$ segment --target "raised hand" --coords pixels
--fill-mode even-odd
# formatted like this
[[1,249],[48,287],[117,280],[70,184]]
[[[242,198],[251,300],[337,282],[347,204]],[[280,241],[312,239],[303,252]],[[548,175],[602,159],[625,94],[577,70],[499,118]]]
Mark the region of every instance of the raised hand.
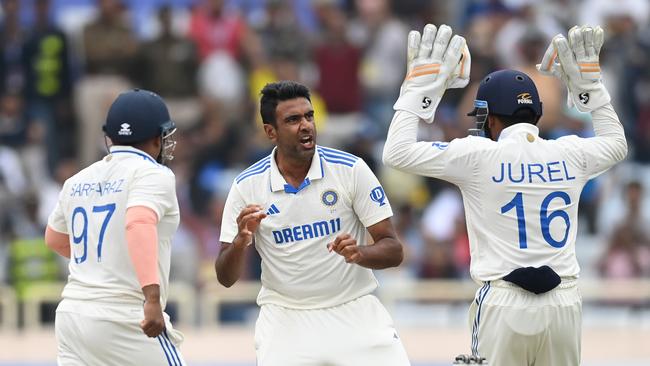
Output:
[[599,54],[604,41],[604,31],[598,26],[594,28],[584,25],[571,28],[568,34],[569,40],[560,34],[556,35],[547,49],[540,64],[536,68],[543,74],[556,76],[562,80],[568,89],[568,98],[567,103],[570,107],[574,105],[580,112],[589,112],[610,103],[611,98],[601,79],[601,71],[599,63]]
[[451,88],[463,88],[469,81],[469,75],[471,64],[471,57],[464,38],[457,35],[452,36],[452,29],[446,25],[442,25],[438,28],[431,24],[427,24],[424,29],[422,35],[417,31],[411,31],[408,36],[407,47],[407,74],[402,86],[399,98],[394,106],[394,110],[404,110],[415,114],[430,124],[433,120],[435,111],[446,89]]

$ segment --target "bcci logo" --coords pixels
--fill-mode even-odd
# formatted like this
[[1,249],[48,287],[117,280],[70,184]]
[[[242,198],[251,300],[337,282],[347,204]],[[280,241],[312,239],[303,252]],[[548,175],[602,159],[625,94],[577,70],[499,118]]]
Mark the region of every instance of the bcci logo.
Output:
[[425,109],[429,108],[432,102],[432,100],[428,97],[424,97],[422,101],[422,108]]
[[338,195],[335,191],[331,190],[327,190],[329,191],[326,191],[322,194],[321,199],[322,203],[327,206],[332,206],[336,204],[338,200]]
[[382,187],[378,186],[379,187],[376,187],[371,191],[370,196],[371,200],[379,204],[380,207],[384,205],[385,205],[385,201],[386,197],[385,193]]
[[520,104],[533,104],[533,102],[531,94],[527,92],[525,92],[517,95],[517,103]]
[[132,135],[132,131],[130,130],[130,126],[128,123],[124,123],[120,125],[121,129],[118,131],[118,135],[123,136],[128,136]]
[[589,93],[585,92],[586,93],[580,93],[579,96],[580,102],[585,105],[588,103],[590,98]]

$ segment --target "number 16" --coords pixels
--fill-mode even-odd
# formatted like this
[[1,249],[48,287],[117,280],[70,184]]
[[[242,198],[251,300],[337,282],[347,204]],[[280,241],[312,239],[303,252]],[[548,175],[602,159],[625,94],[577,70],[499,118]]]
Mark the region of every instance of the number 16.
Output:
[[[570,227],[570,221],[568,213],[563,210],[556,210],[548,215],[548,207],[553,199],[558,198],[562,199],[567,206],[571,203],[570,197],[566,192],[556,191],[546,196],[543,201],[540,208],[540,219],[542,235],[547,243],[556,248],[561,248],[565,245],[568,238],[568,234]],[[512,200],[501,208],[501,214],[506,213],[515,207],[518,222],[519,246],[523,249],[527,248],[527,239],[523,200],[523,196],[522,192],[518,192]],[[557,216],[561,217],[566,222],[566,229],[562,240],[556,241],[552,236],[550,232],[550,222]]]

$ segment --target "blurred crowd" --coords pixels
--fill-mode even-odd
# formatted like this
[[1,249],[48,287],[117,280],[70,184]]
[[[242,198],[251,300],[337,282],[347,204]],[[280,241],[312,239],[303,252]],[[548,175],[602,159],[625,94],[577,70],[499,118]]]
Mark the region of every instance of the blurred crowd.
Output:
[[[0,52],[0,283],[14,286],[19,293],[33,281],[57,281],[66,277],[66,265],[43,245],[44,228],[63,181],[107,152],[101,128],[109,105],[119,92],[135,87],[155,91],[165,99],[178,126],[178,144],[171,168],[176,174],[182,222],[174,242],[171,279],[198,286],[214,280],[212,263],[219,250],[219,230],[224,201],[233,179],[241,170],[269,153],[272,147],[264,136],[257,108],[259,90],[268,82],[291,78],[307,85],[312,89],[320,144],[340,148],[364,158],[383,183],[395,213],[394,222],[408,252],[402,267],[383,275],[401,278],[468,278],[469,250],[460,191],[444,182],[407,175],[385,168],[381,163],[381,151],[405,69],[407,32],[428,23],[447,24],[466,37],[472,54],[472,73],[469,87],[448,91],[438,109],[435,124],[421,126],[422,139],[445,140],[466,136],[474,121],[465,114],[470,111],[478,83],[487,72],[510,67],[527,72],[536,81],[545,110],[539,125],[542,137],[555,138],[572,133],[586,137],[593,134],[589,115],[566,109],[566,91],[558,80],[540,75],[535,69],[551,38],[577,24],[601,25],[607,34],[600,60],[605,81],[627,134],[630,152],[625,163],[586,185],[581,199],[579,236],[596,257],[584,271],[607,278],[650,278],[650,207],[649,202],[650,168],[650,3],[645,0],[457,0],[1,0]],[[259,258],[251,250],[247,279],[259,278]]]

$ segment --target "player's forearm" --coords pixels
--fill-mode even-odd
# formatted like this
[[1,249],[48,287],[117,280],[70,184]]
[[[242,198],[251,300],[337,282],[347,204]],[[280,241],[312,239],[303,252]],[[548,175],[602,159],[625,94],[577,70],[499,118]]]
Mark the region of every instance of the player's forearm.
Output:
[[71,255],[70,250],[69,235],[62,233],[57,232],[49,226],[47,226],[45,234],[45,241],[47,246],[63,257],[70,258]]
[[159,303],[160,301],[160,286],[157,284],[153,284],[145,286],[142,289],[145,299],[146,302],[151,303]]
[[602,152],[616,162],[623,160],[627,154],[628,149],[625,137],[624,129],[612,105],[608,104],[591,112],[594,131],[596,136],[600,138],[606,138],[609,142],[606,147],[606,150],[602,151]]
[[390,126],[383,153],[383,161],[385,165],[406,172],[413,174],[424,175],[430,176],[437,165],[435,152],[432,148],[431,142],[417,142],[417,134],[419,121],[419,117],[407,111],[396,111]]
[[362,254],[362,259],[357,264],[370,269],[382,269],[399,266],[403,259],[403,250],[402,245],[396,238],[383,238],[373,244],[359,247]]
[[408,160],[409,150],[409,146],[415,143],[417,139],[417,133],[419,117],[411,113],[403,111],[396,111],[390,125],[383,153],[383,160],[384,164],[395,168],[399,168],[405,166]]
[[225,287],[230,287],[240,278],[244,268],[245,262],[245,251],[247,246],[246,243],[241,243],[237,236],[233,242],[234,243],[222,243],[222,248],[215,262],[215,270],[218,281]]

